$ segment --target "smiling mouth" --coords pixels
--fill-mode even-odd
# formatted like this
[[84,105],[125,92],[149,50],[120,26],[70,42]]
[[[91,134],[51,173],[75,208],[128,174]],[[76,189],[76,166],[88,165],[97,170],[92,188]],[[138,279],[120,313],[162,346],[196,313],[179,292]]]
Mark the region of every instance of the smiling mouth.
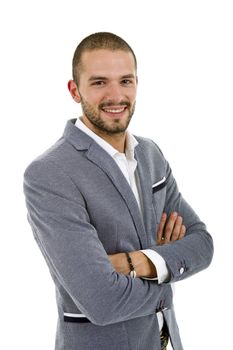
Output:
[[127,106],[113,107],[113,106],[111,107],[103,107],[101,110],[107,113],[113,114],[117,115],[115,114],[120,114],[126,110]]

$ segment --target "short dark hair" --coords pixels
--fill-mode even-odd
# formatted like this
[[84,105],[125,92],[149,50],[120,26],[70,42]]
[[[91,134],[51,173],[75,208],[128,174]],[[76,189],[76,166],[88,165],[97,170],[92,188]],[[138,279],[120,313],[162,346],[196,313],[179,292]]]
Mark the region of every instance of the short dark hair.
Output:
[[72,69],[73,79],[78,86],[79,82],[79,78],[81,69],[81,61],[82,55],[85,51],[89,51],[101,49],[106,49],[114,51],[116,50],[120,50],[124,51],[131,52],[133,56],[135,64],[135,68],[137,71],[137,61],[134,52],[127,42],[120,37],[112,33],[108,32],[98,32],[88,36],[81,41],[77,47],[74,53],[72,64]]

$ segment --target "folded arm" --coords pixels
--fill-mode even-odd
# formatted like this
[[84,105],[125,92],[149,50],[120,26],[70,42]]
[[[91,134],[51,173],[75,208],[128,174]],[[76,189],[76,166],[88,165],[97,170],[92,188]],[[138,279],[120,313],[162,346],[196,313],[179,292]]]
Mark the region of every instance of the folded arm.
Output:
[[[181,239],[185,236],[186,228],[183,224],[183,218],[175,212],[172,212],[168,217],[166,213],[162,214],[161,220],[159,225],[158,232],[154,235],[157,242],[157,245],[161,245],[176,241]],[[154,279],[159,277],[159,272],[158,267],[151,257],[152,252],[148,253],[148,249],[143,251],[136,251],[130,252],[130,256],[138,278],[149,278]],[[126,253],[116,253],[118,254],[109,255],[109,258],[116,271],[125,275],[128,275],[130,271],[129,264],[126,257]],[[162,257],[160,258],[164,261]]]
[[[167,182],[165,203],[163,208],[164,212],[161,216],[159,227],[157,234],[156,245],[148,248],[158,254],[166,265],[165,269],[168,271],[166,278],[166,282],[175,282],[188,277],[208,267],[212,259],[213,253],[213,241],[204,224],[199,218],[195,212],[183,198],[180,193],[168,163],[166,163],[167,167]],[[153,264],[152,260],[140,251],[130,252],[137,273],[137,277],[147,277],[152,278],[158,276],[156,264]],[[124,253],[119,253],[109,257],[116,271],[120,271],[125,274],[129,273],[129,265]]]

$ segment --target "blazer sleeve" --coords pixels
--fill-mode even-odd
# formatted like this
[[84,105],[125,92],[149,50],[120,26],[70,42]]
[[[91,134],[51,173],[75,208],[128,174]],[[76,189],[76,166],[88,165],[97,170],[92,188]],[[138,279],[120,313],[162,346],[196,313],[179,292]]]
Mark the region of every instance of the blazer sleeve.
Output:
[[99,325],[105,325],[152,314],[157,310],[159,305],[165,308],[172,305],[172,293],[170,285],[159,285],[155,282],[133,279],[128,276],[116,273],[98,237],[98,233],[90,221],[88,214],[88,204],[70,177],[51,159],[39,159],[31,164],[25,172],[24,183],[24,189],[29,220],[36,240],[45,258],[55,282],[62,285],[75,303],[79,310],[93,323]]
[[175,282],[191,276],[192,275],[208,267],[211,262],[213,255],[213,242],[212,238],[208,232],[204,223],[200,220],[198,216],[182,196],[178,189],[177,183],[174,178],[170,167],[167,161],[165,159],[166,176],[167,180],[165,204],[163,211],[169,214],[173,211],[178,212],[183,218],[184,225],[186,226],[186,234],[184,238],[180,240],[166,244],[152,247],[152,248],[164,258],[170,272],[170,279],[165,282]]

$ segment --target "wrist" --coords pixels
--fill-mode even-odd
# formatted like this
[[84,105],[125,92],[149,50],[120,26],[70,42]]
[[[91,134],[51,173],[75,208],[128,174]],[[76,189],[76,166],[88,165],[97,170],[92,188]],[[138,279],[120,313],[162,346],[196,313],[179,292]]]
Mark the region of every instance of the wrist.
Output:
[[[140,251],[134,251],[129,253],[134,269],[136,272],[136,276],[139,278],[155,278],[157,277],[157,273],[156,269],[154,265],[148,257]],[[109,255],[109,259],[113,266],[116,272],[119,273],[126,275],[129,275],[131,270],[130,267],[127,257],[125,253],[116,253],[118,254]]]
[[137,274],[130,255],[128,252],[125,252],[125,253],[128,263],[130,271],[129,274],[132,278],[136,278],[137,276]]
[[131,259],[132,259],[132,263],[137,274],[137,277],[157,278],[157,273],[156,268],[149,258],[144,254],[140,251],[135,251],[130,253]]

